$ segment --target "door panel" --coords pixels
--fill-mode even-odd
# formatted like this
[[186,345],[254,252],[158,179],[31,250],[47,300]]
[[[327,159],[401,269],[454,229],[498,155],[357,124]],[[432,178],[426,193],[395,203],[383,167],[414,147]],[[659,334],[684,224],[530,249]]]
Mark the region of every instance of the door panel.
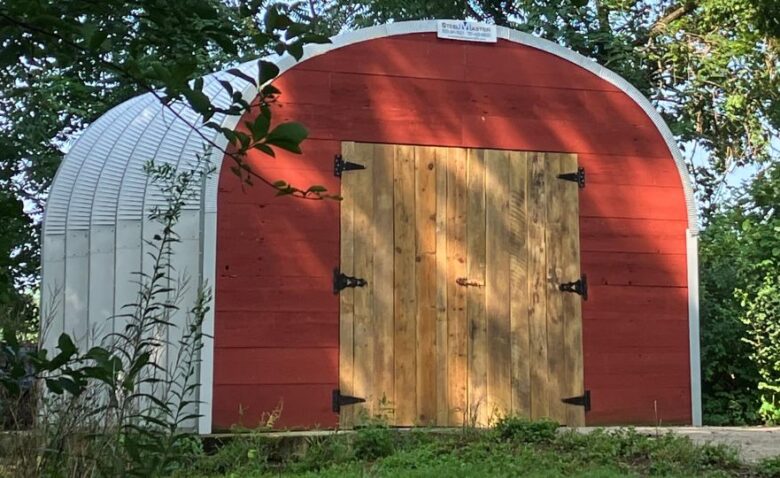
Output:
[[548,417],[573,426],[584,423],[583,408],[561,403],[561,399],[583,392],[580,297],[558,291],[558,284],[579,278],[578,192],[576,184],[556,178],[559,173],[577,170],[575,155],[468,149],[344,143],[341,151],[345,159],[367,165],[367,169],[347,172],[342,177],[341,230],[341,272],[367,280],[366,287],[341,290],[340,393],[365,398],[365,403],[341,408],[340,423],[344,428],[378,415],[393,425],[485,426],[508,414],[537,418]]

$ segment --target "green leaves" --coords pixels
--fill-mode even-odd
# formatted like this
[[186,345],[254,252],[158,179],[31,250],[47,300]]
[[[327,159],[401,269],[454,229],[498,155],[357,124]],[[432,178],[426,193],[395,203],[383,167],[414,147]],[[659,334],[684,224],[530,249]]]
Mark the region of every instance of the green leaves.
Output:
[[252,134],[252,136],[255,141],[260,141],[267,136],[270,125],[270,120],[265,116],[261,114],[256,117],[254,121],[249,122],[245,122],[245,123]]
[[774,211],[780,202],[780,164],[769,167],[748,186],[745,196],[731,200],[717,209],[704,229],[700,238],[702,365],[703,369],[705,420],[712,424],[753,423],[777,419],[780,396],[767,387],[780,386],[780,363],[775,358],[780,356],[780,327],[780,307],[775,300],[780,294],[780,260],[775,252],[780,252],[780,219]]
[[300,143],[308,136],[308,132],[304,126],[296,122],[281,123],[270,132],[265,140],[266,143],[297,154],[301,154]]
[[279,73],[279,69],[277,65],[271,62],[263,60],[259,60],[258,63],[259,76],[256,84],[260,85],[264,85],[268,82],[277,77]]

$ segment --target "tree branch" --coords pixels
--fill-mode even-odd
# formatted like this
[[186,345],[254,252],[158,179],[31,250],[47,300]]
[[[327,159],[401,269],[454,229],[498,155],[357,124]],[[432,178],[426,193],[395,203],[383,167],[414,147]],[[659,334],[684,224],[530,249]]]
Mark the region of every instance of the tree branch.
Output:
[[666,15],[658,19],[648,30],[645,36],[636,39],[634,43],[636,45],[640,45],[645,43],[665,30],[669,24],[693,12],[699,4],[696,0],[688,0],[683,3],[670,10],[667,11]]
[[[96,55],[96,61],[108,69],[116,72],[155,97],[161,105],[192,130],[209,146],[221,152],[232,159],[241,170],[246,172],[250,176],[259,180],[264,184],[280,192],[286,189],[278,186],[272,181],[259,174],[250,168],[240,155],[220,146],[193,123],[189,121],[172,107],[172,102],[163,97],[157,89],[142,78],[137,77],[119,65],[103,59],[100,55]],[[84,54],[89,52],[86,48],[54,32],[43,29],[11,16],[0,11],[0,17],[14,25],[35,34],[47,36],[60,41],[64,44]],[[294,192],[289,195],[297,198],[315,200],[325,199],[320,195],[310,196],[306,191],[293,187]]]
[[466,7],[469,13],[473,16],[479,21],[483,21],[485,20],[485,16],[479,13],[474,7],[469,0],[466,3]]

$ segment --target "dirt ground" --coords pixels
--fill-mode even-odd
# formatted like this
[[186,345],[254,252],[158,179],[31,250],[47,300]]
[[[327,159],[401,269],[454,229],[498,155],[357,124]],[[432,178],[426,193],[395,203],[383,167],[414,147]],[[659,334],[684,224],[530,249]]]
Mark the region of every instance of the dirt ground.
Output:
[[[696,443],[719,443],[731,445],[738,449],[743,460],[750,463],[755,463],[765,458],[780,456],[780,427],[644,427],[635,427],[638,432],[652,435],[670,432],[689,437]],[[586,434],[596,428],[584,427],[578,430]]]

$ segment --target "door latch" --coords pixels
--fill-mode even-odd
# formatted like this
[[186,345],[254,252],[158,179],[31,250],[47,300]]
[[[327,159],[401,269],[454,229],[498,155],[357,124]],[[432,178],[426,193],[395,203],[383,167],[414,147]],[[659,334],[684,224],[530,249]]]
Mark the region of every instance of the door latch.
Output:
[[338,294],[342,290],[346,288],[364,287],[368,283],[365,279],[349,276],[341,272],[338,267],[333,270],[333,290],[334,294]]
[[578,294],[582,296],[584,300],[588,300],[588,289],[587,278],[585,274],[583,274],[580,279],[572,282],[565,283],[559,284],[559,290],[565,292],[570,292]]

